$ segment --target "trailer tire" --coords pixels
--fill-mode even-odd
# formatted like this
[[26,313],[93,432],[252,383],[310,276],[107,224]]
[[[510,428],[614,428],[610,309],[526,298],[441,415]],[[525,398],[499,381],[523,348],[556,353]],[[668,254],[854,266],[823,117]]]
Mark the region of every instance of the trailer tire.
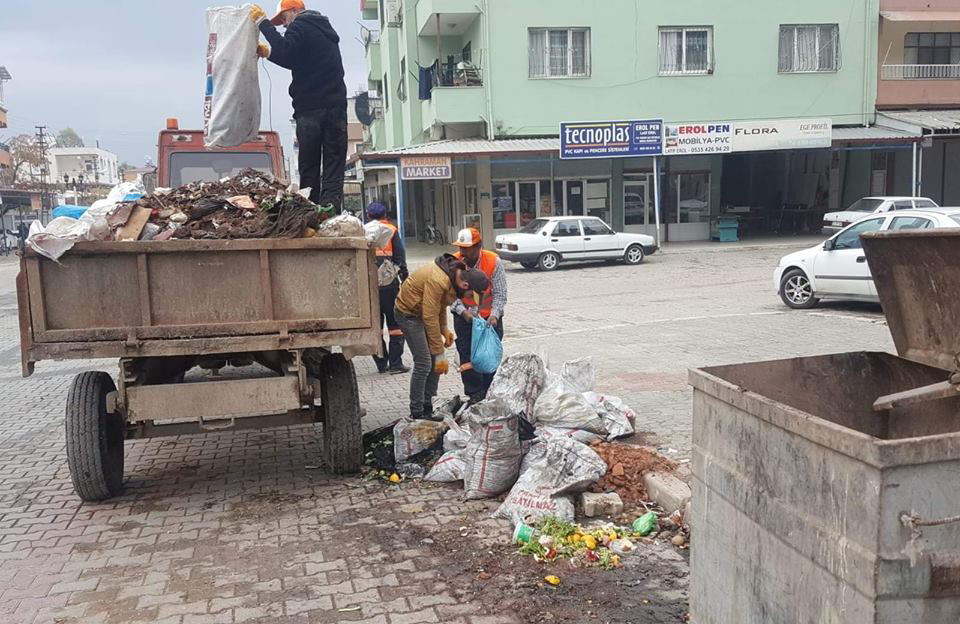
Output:
[[122,492],[124,467],[124,420],[119,412],[107,412],[107,400],[109,393],[114,392],[116,387],[110,375],[104,372],[84,372],[75,377],[68,394],[65,418],[65,429],[67,461],[75,492],[84,502],[99,502],[110,498]]
[[346,474],[359,472],[362,464],[363,455],[360,399],[354,366],[341,354],[332,354],[325,357],[322,362],[321,393],[323,420],[324,459],[333,474]]

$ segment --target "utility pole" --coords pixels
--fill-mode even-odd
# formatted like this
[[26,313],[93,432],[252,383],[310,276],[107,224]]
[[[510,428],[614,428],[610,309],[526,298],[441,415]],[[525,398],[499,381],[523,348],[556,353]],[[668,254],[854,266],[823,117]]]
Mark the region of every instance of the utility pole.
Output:
[[46,137],[45,132],[47,126],[41,125],[35,126],[37,131],[37,139],[41,150],[42,162],[40,171],[41,175],[41,207],[40,222],[44,221],[45,212],[49,207],[49,200],[47,184],[48,167]]

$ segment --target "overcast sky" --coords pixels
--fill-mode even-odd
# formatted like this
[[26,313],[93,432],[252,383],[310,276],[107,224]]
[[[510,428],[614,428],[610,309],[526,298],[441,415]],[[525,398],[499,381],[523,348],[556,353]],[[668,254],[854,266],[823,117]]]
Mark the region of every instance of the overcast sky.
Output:
[[[34,125],[46,125],[52,133],[72,126],[90,146],[99,139],[102,147],[117,153],[122,161],[141,166],[146,156],[156,160],[156,138],[168,117],[178,117],[182,128],[201,128],[205,71],[206,7],[229,4],[210,0],[2,0],[0,14],[0,66],[5,66],[14,79],[5,85],[5,106],[8,110],[9,128],[0,129],[0,140],[35,131]],[[359,40],[360,0],[306,0],[307,7],[328,15],[340,35],[348,91],[351,95],[363,84],[366,72],[363,47]],[[289,72],[268,62],[267,69],[272,79],[273,127],[282,133],[288,156],[292,143]],[[262,68],[260,74],[263,103],[262,129],[269,129],[271,121],[268,109],[269,82]],[[262,5],[272,16],[277,0],[269,0]]]

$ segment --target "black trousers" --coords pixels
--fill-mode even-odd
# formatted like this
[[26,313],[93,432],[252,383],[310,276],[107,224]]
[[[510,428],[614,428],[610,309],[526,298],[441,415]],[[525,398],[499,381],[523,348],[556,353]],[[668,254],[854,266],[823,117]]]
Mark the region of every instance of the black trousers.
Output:
[[[479,400],[484,399],[496,374],[482,374],[472,370],[468,370],[461,373],[465,393],[470,399]],[[458,315],[454,315],[454,327],[456,335],[456,345],[461,365],[471,362],[472,332],[472,322],[467,321]],[[498,335],[503,339],[503,319],[500,318],[495,329]]]
[[333,205],[337,215],[342,210],[344,177],[347,152],[347,114],[345,106],[301,113],[296,116],[299,153],[300,188],[311,188],[310,200],[319,205]]
[[383,342],[384,358],[374,357],[378,370],[396,369],[402,366],[402,356],[404,352],[404,340],[403,333],[396,321],[395,312],[395,303],[399,290],[399,282],[395,282],[393,285],[379,288],[381,341],[385,323],[389,333],[389,346]]

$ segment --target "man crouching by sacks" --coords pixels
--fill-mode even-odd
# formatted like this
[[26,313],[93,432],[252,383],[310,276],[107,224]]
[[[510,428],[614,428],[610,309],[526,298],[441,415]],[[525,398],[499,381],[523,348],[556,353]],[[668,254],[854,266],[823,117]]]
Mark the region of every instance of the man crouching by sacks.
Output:
[[410,384],[410,417],[414,419],[433,419],[433,400],[438,390],[439,376],[449,371],[449,364],[445,356],[445,350],[454,344],[454,334],[448,329],[447,309],[457,299],[476,293],[484,293],[489,287],[489,280],[483,272],[477,269],[468,269],[466,265],[450,254],[445,254],[436,258],[434,262],[415,271],[404,281],[396,300],[395,317],[413,356],[414,366]]

